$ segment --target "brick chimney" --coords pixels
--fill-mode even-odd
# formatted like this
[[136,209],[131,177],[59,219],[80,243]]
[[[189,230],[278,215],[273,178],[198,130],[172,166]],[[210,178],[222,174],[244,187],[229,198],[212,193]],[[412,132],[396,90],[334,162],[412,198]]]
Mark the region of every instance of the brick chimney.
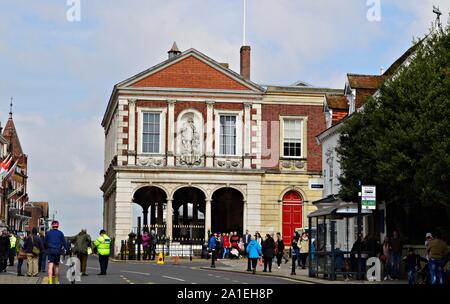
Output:
[[243,78],[247,80],[250,80],[250,63],[251,47],[249,46],[242,46],[240,50],[240,73]]

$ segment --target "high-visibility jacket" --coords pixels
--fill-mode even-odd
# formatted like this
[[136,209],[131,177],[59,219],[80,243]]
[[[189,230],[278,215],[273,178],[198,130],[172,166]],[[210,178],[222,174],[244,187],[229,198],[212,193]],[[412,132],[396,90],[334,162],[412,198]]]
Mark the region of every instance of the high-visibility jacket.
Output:
[[95,241],[94,244],[97,248],[98,254],[101,255],[110,255],[110,250],[111,240],[106,234],[102,234],[104,235],[100,235]]
[[16,237],[13,235],[11,235],[10,238],[10,248],[15,248],[16,244]]

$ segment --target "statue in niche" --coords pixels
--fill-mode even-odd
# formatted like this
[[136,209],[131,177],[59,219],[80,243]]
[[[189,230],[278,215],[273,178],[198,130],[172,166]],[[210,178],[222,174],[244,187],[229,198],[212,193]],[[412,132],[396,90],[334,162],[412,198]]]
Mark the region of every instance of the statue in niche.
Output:
[[182,165],[200,165],[201,161],[200,156],[200,135],[198,132],[194,122],[194,118],[191,114],[183,124],[180,130],[181,142],[181,152],[180,161]]

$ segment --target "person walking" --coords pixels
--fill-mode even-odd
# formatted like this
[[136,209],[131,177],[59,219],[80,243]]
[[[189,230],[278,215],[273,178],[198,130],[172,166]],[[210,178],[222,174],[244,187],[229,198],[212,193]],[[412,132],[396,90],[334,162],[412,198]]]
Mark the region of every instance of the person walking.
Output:
[[47,251],[45,247],[45,235],[44,230],[42,230],[39,232],[39,236],[41,240],[42,244],[44,244],[44,250],[41,251],[39,256],[39,260],[38,271],[41,272],[46,272],[46,269]]
[[[45,237],[45,245],[47,249],[48,261],[47,267],[48,279],[48,284],[59,284],[60,272],[60,261],[61,255],[67,252],[70,252],[70,245],[65,239],[63,232],[59,230],[59,223],[57,220],[53,220],[51,224],[52,230],[48,231]],[[55,276],[53,281],[53,272]]]
[[309,252],[309,238],[307,233],[305,232],[303,232],[301,237],[300,240],[300,245],[299,243],[300,252],[299,250],[301,265],[302,269],[306,269],[306,262]]
[[76,236],[74,241],[75,245],[74,250],[73,250],[80,262],[80,269],[82,276],[88,276],[88,273],[86,271],[87,267],[88,253],[88,248],[91,248],[92,244],[91,238],[86,229],[82,229],[78,235]]
[[262,248],[262,252],[264,264],[264,267],[263,272],[267,272],[267,267],[269,270],[269,272],[272,272],[272,261],[275,254],[275,243],[271,235],[270,234],[266,234],[266,238],[263,243]]
[[26,253],[24,249],[24,237],[25,236],[21,235],[17,237],[16,244],[15,249],[16,247],[17,261],[18,261],[17,266],[17,276],[23,276],[22,271],[23,262],[27,257]]
[[404,257],[403,256],[403,261],[406,262],[406,271],[409,285],[417,284],[416,283],[415,274],[421,269],[421,265],[420,262],[422,261],[427,262],[427,259],[424,258],[419,255],[416,254],[413,248],[409,248],[408,251],[408,255]]
[[38,269],[39,257],[40,251],[44,250],[44,246],[39,238],[37,229],[33,226],[31,234],[25,239],[24,245],[24,249],[27,257],[27,277],[37,277],[39,272]]
[[449,254],[447,245],[445,241],[441,239],[441,233],[436,231],[434,239],[429,241],[426,249],[429,257],[429,263],[431,279],[431,284],[433,285],[438,284],[443,285],[443,278],[444,258]]
[[400,265],[402,253],[403,245],[402,240],[398,231],[394,230],[392,239],[391,237],[389,241],[389,242],[391,249],[391,277],[395,280],[399,280],[400,276]]
[[0,272],[6,272],[7,264],[8,266],[9,251],[11,246],[10,245],[10,240],[6,230],[3,230],[0,235]]
[[108,235],[107,235],[105,230],[101,229],[99,233],[99,237],[95,240],[94,244],[97,249],[98,255],[99,256],[100,272],[98,275],[107,275],[107,270],[110,253],[110,250],[111,240]]
[[253,275],[254,274],[256,274],[256,269],[258,261],[262,254],[262,251],[261,246],[256,240],[256,234],[255,237],[252,237],[250,242],[247,247],[248,259],[250,261]]
[[141,236],[141,241],[143,249],[143,260],[147,260],[148,257],[149,261],[151,259],[150,250],[150,237],[147,231],[144,231],[142,238]]
[[386,236],[384,239],[382,246],[382,254],[380,258],[381,262],[383,263],[384,275],[384,280],[391,280],[390,268],[391,260],[390,262],[391,252],[391,248],[389,244],[389,238]]
[[275,243],[275,253],[277,260],[277,265],[279,270],[282,262],[283,257],[285,260],[285,265],[288,261],[288,260],[285,256],[285,247],[284,242],[282,238],[280,233],[278,231],[277,235],[277,239]]
[[300,261],[300,250],[299,246],[300,236],[298,232],[295,232],[293,237],[291,245],[292,255],[292,266],[291,275],[296,275],[295,268],[296,270],[296,262],[297,260]]
[[14,262],[16,253],[16,242],[17,240],[15,235],[14,232],[11,232],[9,237],[10,241],[9,259],[9,266],[12,267],[14,266]]

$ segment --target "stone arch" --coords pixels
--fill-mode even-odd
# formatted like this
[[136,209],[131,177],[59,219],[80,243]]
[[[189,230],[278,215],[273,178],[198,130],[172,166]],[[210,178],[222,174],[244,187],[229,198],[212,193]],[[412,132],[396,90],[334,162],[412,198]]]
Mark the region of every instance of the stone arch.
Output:
[[243,202],[246,203],[247,199],[245,191],[236,186],[230,185],[219,185],[212,190],[207,197],[207,200],[212,200],[212,197],[215,192],[223,188],[230,188],[236,190],[240,192],[243,198]]
[[291,186],[284,188],[281,192],[278,199],[278,202],[282,202],[284,197],[288,192],[292,191],[296,191],[302,197],[303,201],[304,202],[308,201],[308,199],[305,191],[299,187],[297,186]]
[[234,231],[241,235],[243,234],[244,227],[245,199],[245,197],[240,188],[227,186],[229,187],[220,187],[216,188],[211,197],[211,226],[212,232],[230,232]]
[[184,184],[183,185],[179,185],[173,189],[172,190],[169,197],[171,199],[173,199],[174,195],[179,189],[193,187],[191,188],[196,188],[203,192],[203,193],[206,199],[207,197],[208,199],[208,195],[205,189],[203,189],[200,185]]
[[169,196],[169,191],[161,185],[155,184],[143,184],[145,185],[140,185],[134,188],[132,192],[131,191],[131,196],[130,200],[132,203],[135,196],[135,194],[141,189],[147,187],[155,187],[160,189],[165,192],[167,198],[169,198],[172,196]]

